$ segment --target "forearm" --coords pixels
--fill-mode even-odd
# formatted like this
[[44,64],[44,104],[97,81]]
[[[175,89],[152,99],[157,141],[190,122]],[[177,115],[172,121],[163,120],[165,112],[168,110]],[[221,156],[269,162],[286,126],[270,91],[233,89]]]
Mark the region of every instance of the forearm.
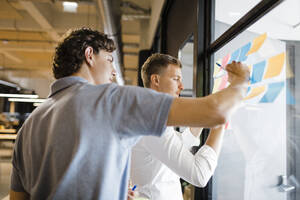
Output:
[[168,118],[167,125],[170,126],[179,125],[179,126],[202,127],[213,127],[224,124],[228,119],[231,113],[234,109],[242,100],[245,95],[246,91],[246,86],[230,86],[226,88],[221,91],[205,97],[197,98],[176,98],[172,103]]
[[216,153],[219,157],[219,155],[222,145],[224,134],[224,125],[217,127],[211,129],[210,133],[206,141],[206,145],[210,146]]
[[30,197],[27,193],[23,192],[17,192],[13,190],[10,190],[10,200],[29,200],[30,198]]
[[230,85],[226,88],[207,97],[212,101],[214,105],[218,110],[219,113],[223,113],[225,118],[228,119],[229,114],[241,103],[246,94],[248,86],[245,84],[242,84],[238,85]]
[[188,182],[199,187],[204,187],[212,175],[215,169],[217,162],[217,156],[214,150],[207,146],[201,147],[199,151],[194,155],[184,146],[179,138],[176,134],[165,134],[162,138],[150,137],[147,138],[147,142],[144,141],[143,145],[155,158],[159,160],[163,163],[175,173],[179,176],[184,179]]

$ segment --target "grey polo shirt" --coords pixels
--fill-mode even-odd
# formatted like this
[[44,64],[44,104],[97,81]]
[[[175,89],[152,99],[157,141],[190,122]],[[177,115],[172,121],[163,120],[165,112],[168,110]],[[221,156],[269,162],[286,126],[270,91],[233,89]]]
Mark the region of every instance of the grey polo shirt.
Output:
[[66,77],[52,83],[50,97],[30,115],[18,133],[13,156],[13,168],[11,182],[11,190],[30,193],[31,199],[73,199],[95,199],[112,200],[116,199],[125,200],[127,196],[127,187],[129,174],[130,150],[141,135],[154,135],[159,136],[164,132],[169,110],[173,97],[147,89],[137,87],[123,86],[112,84],[93,85],[78,77]]

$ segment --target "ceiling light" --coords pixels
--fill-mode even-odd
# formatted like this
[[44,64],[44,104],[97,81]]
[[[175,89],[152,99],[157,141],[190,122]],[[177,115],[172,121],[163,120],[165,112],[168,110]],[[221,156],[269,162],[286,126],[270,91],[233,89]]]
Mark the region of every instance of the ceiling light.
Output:
[[35,99],[25,98],[27,99],[23,98],[9,98],[8,101],[13,102],[24,102],[37,103],[35,102],[40,103],[41,103],[45,101],[47,99]]
[[8,94],[0,93],[0,97],[4,97],[17,98],[38,98],[38,95],[23,94]]
[[73,13],[77,12],[78,3],[74,2],[70,2],[67,1],[63,2],[63,10],[66,12],[75,12]]

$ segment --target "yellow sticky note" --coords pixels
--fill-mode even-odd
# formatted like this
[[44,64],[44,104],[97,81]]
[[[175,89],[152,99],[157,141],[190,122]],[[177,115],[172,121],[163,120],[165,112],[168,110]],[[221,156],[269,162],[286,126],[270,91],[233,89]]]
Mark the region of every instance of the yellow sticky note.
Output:
[[212,93],[214,93],[218,91],[218,89],[220,86],[222,79],[222,77],[221,77],[214,79],[214,84]]
[[247,54],[247,56],[259,50],[259,49],[262,45],[267,37],[267,34],[265,33],[261,35],[253,40],[251,48]]
[[277,76],[281,73],[282,70],[284,65],[285,53],[282,53],[280,54],[270,58],[268,61],[267,71],[266,72],[263,79],[271,78]]
[[253,88],[252,88],[250,93],[246,98],[245,96],[244,100],[247,100],[255,97],[261,94],[265,91],[266,87],[267,86],[261,86]]

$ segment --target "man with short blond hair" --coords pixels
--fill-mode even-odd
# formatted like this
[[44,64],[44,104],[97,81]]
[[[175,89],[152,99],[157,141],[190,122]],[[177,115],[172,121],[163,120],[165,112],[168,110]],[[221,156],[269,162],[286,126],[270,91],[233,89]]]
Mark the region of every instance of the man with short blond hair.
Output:
[[[166,199],[179,200],[183,199],[179,177],[183,178],[184,180],[193,184],[199,187],[204,187],[212,175],[216,167],[218,154],[220,150],[220,146],[223,136],[223,127],[213,128],[205,145],[201,147],[199,151],[194,155],[189,151],[191,147],[199,145],[199,138],[202,128],[188,128],[181,134],[175,131],[173,127],[168,127],[162,137],[159,138],[150,136],[143,137],[132,150],[132,155],[131,178],[132,182],[138,186],[140,195],[148,198],[152,200],[162,200]],[[169,55],[156,53],[149,57],[143,65],[141,70],[142,78],[145,87],[152,89],[159,92],[166,93],[177,98],[183,88],[181,69],[181,64],[179,60]]]
[[156,54],[152,54],[151,57],[148,58],[143,65],[141,71],[141,75],[144,86],[144,87],[149,88],[150,88],[151,80],[151,75],[154,74],[161,74],[162,71],[168,67],[168,65],[175,65],[180,68],[182,68],[181,62],[176,58],[166,54],[154,53]]

